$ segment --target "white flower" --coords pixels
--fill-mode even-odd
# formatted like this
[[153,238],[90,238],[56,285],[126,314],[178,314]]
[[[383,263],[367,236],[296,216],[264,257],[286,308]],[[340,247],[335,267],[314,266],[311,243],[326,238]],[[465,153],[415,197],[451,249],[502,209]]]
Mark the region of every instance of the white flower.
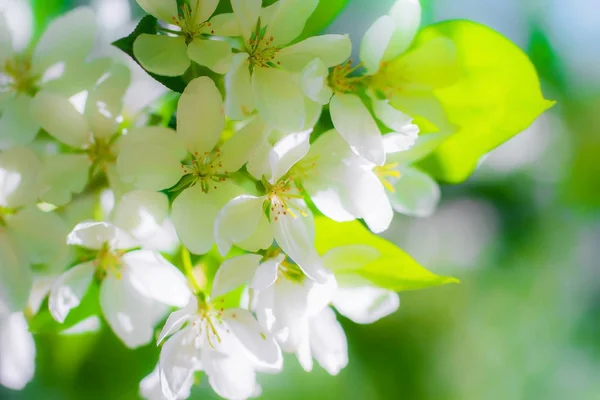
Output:
[[70,201],[72,193],[81,193],[88,181],[88,177],[99,169],[104,169],[111,184],[118,185],[118,180],[113,172],[117,149],[115,145],[118,135],[123,97],[130,81],[130,71],[124,66],[115,63],[95,86],[91,87],[85,99],[79,105],[75,100],[47,91],[40,91],[32,101],[32,116],[41,127],[61,142],[87,154],[55,154],[46,156],[44,160],[45,166],[40,176],[41,199],[55,205],[64,205]]
[[306,124],[310,112],[297,74],[314,59],[319,58],[327,68],[344,61],[350,55],[351,45],[348,37],[340,35],[327,35],[312,37],[295,44],[291,44],[301,33],[307,20],[318,4],[318,0],[281,0],[269,7],[261,9],[261,0],[233,0],[232,5],[235,16],[235,22],[228,25],[230,36],[242,36],[244,43],[243,51],[233,56],[233,64],[226,77],[226,86],[227,94],[226,103],[227,115],[234,120],[241,120],[257,109],[263,119],[273,128],[287,133],[299,131],[311,127]]
[[189,68],[191,61],[210,68],[215,72],[223,74],[228,71],[232,57],[230,45],[224,41],[206,37],[206,35],[220,34],[219,26],[223,18],[219,15],[209,21],[219,2],[218,0],[192,0],[182,6],[182,14],[178,14],[177,0],[136,0],[145,11],[168,24],[175,25],[181,29],[172,36],[143,34],[138,37],[134,43],[133,51],[137,59],[146,70],[159,75],[168,76],[176,76],[181,75]]
[[[157,364],[153,371],[140,382],[139,395],[147,400],[166,400],[167,398],[164,394],[161,386],[159,364]],[[175,397],[175,400],[182,400],[190,397],[191,388],[193,385],[193,379],[188,379],[185,383],[184,387],[182,387],[179,395]]]
[[98,252],[95,260],[80,264],[66,271],[53,285],[49,299],[49,308],[52,315],[58,322],[64,322],[71,310],[79,305],[89,287],[95,279],[100,281],[100,303],[103,314],[111,328],[128,347],[134,348],[147,343],[152,339],[154,325],[164,315],[167,305],[180,307],[187,303],[190,293],[184,277],[179,270],[157,253],[145,250],[124,251],[137,245],[136,241],[120,228],[105,222],[84,222],[75,227],[68,237],[69,244],[82,246]]
[[215,222],[215,236],[219,250],[223,254],[227,254],[233,243],[245,247],[244,242],[250,240],[261,249],[271,246],[273,237],[281,249],[297,263],[310,278],[322,282],[327,279],[327,271],[321,267],[319,257],[314,247],[314,228],[311,214],[303,200],[302,196],[294,184],[294,175],[288,173],[293,166],[306,155],[309,149],[310,130],[285,136],[268,152],[269,170],[264,172],[263,178],[266,194],[260,196],[242,195],[230,201],[220,212]]
[[[0,18],[0,149],[27,144],[33,140],[41,126],[33,116],[36,112],[43,112],[42,105],[31,102],[38,92],[43,91],[61,99],[58,108],[70,97],[82,91],[89,89],[104,72],[108,66],[107,60],[99,60],[89,63],[84,62],[94,42],[96,28],[94,15],[90,8],[81,7],[55,20],[48,27],[37,44],[31,56],[16,53],[13,48],[11,33],[2,14]],[[53,108],[54,112],[61,109]]]
[[19,311],[24,309],[32,284],[31,264],[46,264],[49,272],[63,267],[67,253],[65,241],[68,229],[63,220],[52,212],[43,212],[35,206],[38,193],[37,181],[41,166],[33,152],[26,148],[16,147],[0,153],[0,301],[4,302],[10,311]]
[[0,384],[14,390],[20,390],[24,388],[27,383],[33,379],[35,368],[35,356],[36,352],[34,340],[32,335],[29,331],[28,325],[22,312],[17,312],[11,313],[4,309],[4,305],[0,303]]
[[[182,310],[174,312],[168,319],[159,338],[159,342],[169,335],[173,334],[164,344],[159,358],[160,376],[163,393],[167,399],[177,399],[188,390],[195,371],[203,370],[216,393],[227,399],[245,399],[257,393],[256,371],[275,373],[282,369],[282,357],[280,348],[270,333],[259,324],[251,313],[241,308],[223,309],[220,305],[193,297],[189,304]],[[250,269],[259,262],[260,256],[246,255],[225,261],[221,268],[227,268],[226,263],[235,263],[238,268],[243,267]],[[213,291],[213,297],[219,294]]]
[[177,133],[165,128],[154,127],[135,130],[124,136],[121,151],[116,163],[121,179],[143,189],[156,190],[168,188],[176,184],[182,177],[187,183],[173,203],[172,218],[180,240],[193,253],[204,254],[214,245],[213,223],[220,210],[229,200],[244,192],[231,178],[231,174],[239,170],[251,156],[266,131],[263,122],[257,118],[249,122],[224,143],[220,144],[221,135],[225,125],[222,98],[213,81],[205,76],[194,80],[187,86],[179,101],[177,116]]

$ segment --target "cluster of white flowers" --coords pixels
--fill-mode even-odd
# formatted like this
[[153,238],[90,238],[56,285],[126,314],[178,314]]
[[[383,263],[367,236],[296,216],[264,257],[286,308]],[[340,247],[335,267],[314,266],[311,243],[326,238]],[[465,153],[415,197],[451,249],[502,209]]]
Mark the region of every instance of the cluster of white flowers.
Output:
[[[131,349],[155,341],[162,346],[157,369],[141,383],[141,393],[149,399],[187,399],[198,371],[202,371],[220,397],[240,400],[260,394],[256,372],[276,373],[282,370],[282,352],[294,353],[305,370],[312,370],[313,360],[335,376],[348,363],[347,339],[334,311],[360,324],[370,324],[398,309],[399,296],[352,272],[379,258],[378,250],[365,246],[336,247],[321,255],[315,248],[315,212],[341,223],[361,218],[374,234],[387,230],[395,212],[425,217],[434,211],[441,194],[435,180],[411,165],[429,153],[432,134],[422,138],[412,119],[389,103],[402,90],[387,85],[386,63],[407,52],[419,26],[421,9],[417,0],[398,0],[389,14],[376,21],[363,38],[358,66],[349,61],[352,44],[347,36],[330,34],[297,41],[319,0],[280,0],[265,8],[260,0],[231,0],[232,13],[214,15],[219,0],[189,0],[179,9],[176,0],[137,0],[142,8],[160,21],[157,34],[139,34],[132,45],[135,58],[149,73],[177,78],[198,65],[208,68],[213,76],[191,76],[177,103],[176,120],[155,124],[146,115],[126,116],[121,105],[131,79],[128,66],[105,59],[88,59],[95,38],[95,18],[91,9],[79,8],[52,22],[31,52],[14,53],[10,32],[0,13],[0,322],[1,351],[0,383],[21,389],[33,375],[33,365],[19,353],[35,354],[27,325],[45,299],[55,321],[65,323],[94,287],[99,289],[99,312],[116,335]],[[314,129],[326,109],[334,129]],[[174,307],[178,309],[169,316],[157,338],[154,330]]]

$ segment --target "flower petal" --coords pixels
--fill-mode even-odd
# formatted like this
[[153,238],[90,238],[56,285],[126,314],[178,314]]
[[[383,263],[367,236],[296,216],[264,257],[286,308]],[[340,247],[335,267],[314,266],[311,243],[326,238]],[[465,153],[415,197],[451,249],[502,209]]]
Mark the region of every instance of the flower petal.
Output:
[[91,165],[88,156],[84,154],[54,154],[46,157],[44,161],[44,167],[41,172],[39,177],[40,193],[40,199],[53,205],[60,206],[67,204],[71,201],[72,194],[77,193],[81,193],[84,189],[88,182],[88,171]]
[[320,59],[323,64],[328,68],[341,64],[350,57],[352,45],[348,35],[329,34],[309,38],[285,48],[281,49],[276,55],[276,60],[280,62],[282,67],[294,72],[299,72],[315,59]]
[[368,29],[363,38],[360,50],[360,58],[365,68],[368,75],[373,75],[379,70],[381,62],[383,61],[384,54],[391,40],[396,27],[393,19],[389,16],[382,16]]
[[114,332],[124,343],[128,347],[133,349],[146,344],[152,340],[154,332],[154,325],[156,321],[157,309],[160,309],[160,304],[153,301],[139,294],[131,285],[128,279],[119,279],[110,273],[102,282],[100,292],[100,303],[103,314],[107,322]]
[[376,233],[380,233],[386,230],[389,226],[393,218],[393,210],[384,187],[380,180],[373,172],[364,170],[356,170],[354,185],[350,187],[351,193],[349,197],[352,200],[350,206],[353,214],[364,219],[370,230]]
[[330,110],[333,123],[340,134],[347,142],[355,153],[377,165],[383,165],[385,161],[385,156],[381,134],[374,119],[369,111],[358,96],[353,94],[335,94],[332,99],[330,105]]
[[133,288],[140,294],[146,297],[171,306],[179,307],[183,307],[188,304],[191,293],[187,285],[187,281],[182,273],[165,259],[157,252],[145,250],[138,250],[127,253],[121,257],[123,268],[123,275],[128,277]]
[[268,132],[265,124],[260,118],[256,117],[249,122],[221,146],[221,153],[222,169],[229,172],[233,172],[237,171],[252,158],[260,145],[264,142]]
[[253,359],[262,370],[273,372],[281,371],[283,363],[281,350],[272,336],[268,331],[263,328],[249,311],[238,308],[233,309],[228,309],[223,312],[223,321],[229,329],[236,337],[247,351],[249,356]]
[[0,65],[5,65],[6,60],[13,55],[14,51],[13,44],[13,40],[10,29],[3,12],[0,16]]
[[260,217],[264,213],[263,206],[266,198],[247,195],[243,195],[233,199],[223,207],[216,218],[215,222],[214,233],[218,248],[222,255],[228,255],[232,245],[240,242],[250,237],[257,227]]
[[243,240],[236,244],[239,248],[252,252],[257,252],[260,250],[268,249],[272,245],[273,241],[273,236],[270,224],[268,219],[265,213],[261,213],[257,226],[253,233],[247,238]]
[[308,63],[301,73],[302,79],[302,88],[304,93],[309,99],[322,105],[328,104],[333,94],[333,92],[328,83],[329,70],[320,59],[314,59],[312,62]]
[[273,258],[268,259],[260,264],[257,269],[250,283],[249,287],[254,290],[261,291],[266,289],[274,284],[277,279],[279,267],[285,258],[285,255],[281,254]]
[[123,137],[120,143],[120,149],[116,165],[119,176],[124,182],[132,184],[141,189],[154,190],[160,190],[174,186],[184,174],[180,161],[186,157],[187,153],[184,143],[181,139],[173,130],[161,127],[146,127],[135,129]]
[[190,1],[190,6],[192,11],[192,15],[195,15],[195,22],[198,24],[208,21],[215,11],[219,3],[219,0],[201,0],[197,1]]
[[179,100],[177,111],[177,134],[185,142],[189,152],[202,154],[213,150],[220,138],[225,125],[225,120],[222,97],[213,80],[207,77],[202,77],[194,79],[190,82],[184,91]]
[[313,356],[321,366],[331,375],[337,375],[348,363],[348,348],[346,336],[341,325],[337,320],[335,314],[331,308],[327,307],[317,316],[310,319],[310,343]]
[[202,352],[202,363],[203,369],[208,377],[209,383],[215,392],[220,396],[227,399],[246,399],[253,396],[257,386],[255,369],[253,364],[243,355],[233,355],[210,349],[207,349]]
[[234,120],[242,120],[249,116],[255,109],[255,102],[250,72],[250,65],[248,59],[248,54],[244,53],[238,53],[233,56],[232,65],[225,77],[225,81],[226,95],[225,99],[226,113],[228,117]]
[[418,30],[421,20],[421,6],[419,0],[397,0],[393,6],[389,14],[394,21],[396,28],[384,56],[384,61],[388,61],[395,58],[407,50],[414,38]]
[[153,15],[153,16],[166,22],[171,23],[173,17],[177,17],[178,13],[176,0],[136,0],[140,7],[149,14]]
[[38,192],[37,181],[41,165],[34,153],[30,149],[22,147],[15,147],[0,153],[0,206],[11,208],[19,207],[34,203],[38,196]]
[[258,266],[262,256],[253,254],[246,254],[223,261],[216,273],[213,283],[212,292],[212,297],[217,297],[227,293],[235,289],[248,282],[255,272]]
[[231,68],[233,53],[232,55],[231,47],[227,42],[220,40],[216,40],[194,39],[188,46],[187,52],[190,59],[201,65],[205,66],[217,73],[224,74]]
[[67,237],[67,244],[72,245],[78,245],[89,249],[100,250],[103,246],[107,242],[112,250],[123,249],[128,249],[136,246],[137,242],[126,232],[120,228],[110,223],[102,222],[89,221],[77,224]]
[[180,310],[175,311],[170,314],[158,337],[157,344],[158,345],[168,336],[177,331],[180,330],[184,323],[188,321],[191,316],[195,314],[198,308],[197,299],[195,296],[190,296],[188,304],[184,308]]
[[411,125],[411,129],[407,127],[404,131],[408,134],[400,133],[390,133],[383,136],[383,141],[385,150],[387,154],[405,151],[409,150],[415,143],[418,135],[419,129],[417,125]]
[[31,103],[31,112],[33,117],[39,125],[51,135],[60,141],[72,147],[81,148],[90,141],[89,130],[88,124],[84,116],[78,112],[72,103],[64,96],[48,92],[39,92],[33,99]]
[[3,354],[0,358],[0,384],[13,390],[21,390],[33,379],[35,370],[35,359],[36,351],[34,339],[29,330],[26,319],[22,313],[13,313],[4,317],[0,325],[0,354]]
[[0,230],[0,303],[4,303],[10,312],[23,311],[27,305],[28,299],[33,282],[33,278],[28,259],[24,250],[15,239],[8,234],[5,230]]
[[274,13],[267,25],[267,30],[265,36],[273,38],[273,46],[287,45],[295,39],[301,34],[308,19],[314,12],[318,4],[318,0],[280,0],[274,7]]
[[42,73],[49,67],[60,62],[83,62],[86,57],[93,47],[97,28],[95,15],[92,9],[88,7],[80,7],[52,21],[47,28],[40,39],[35,48],[32,59],[32,63],[35,73]]
[[304,101],[304,96],[301,87],[295,80],[291,73],[281,69],[256,67],[252,76],[252,84],[256,102],[256,106],[262,118],[273,128],[281,131],[285,133],[297,132],[304,129],[306,115]]
[[427,217],[435,212],[441,196],[439,185],[428,175],[416,169],[405,167],[400,169],[401,177],[393,184],[395,192],[387,194],[395,211],[403,214],[420,217]]
[[36,136],[40,128],[39,124],[31,117],[31,97],[19,94],[6,100],[3,106],[2,112],[0,115],[0,149],[8,149],[17,146],[29,144]]
[[306,156],[310,147],[309,141],[312,130],[309,130],[291,134],[284,137],[275,144],[269,154],[269,161],[271,168],[271,175],[270,182],[275,183],[284,175],[299,161]]
[[369,324],[395,312],[399,306],[399,296],[394,292],[374,287],[366,286],[360,287],[340,287],[337,291],[333,303],[338,312],[355,322],[361,324]]
[[190,65],[190,60],[187,53],[187,47],[184,36],[173,37],[162,35],[141,34],[135,41],[133,45],[133,53],[143,68],[150,72],[164,76],[180,76],[187,70]]
[[243,38],[247,40],[255,29],[260,13],[262,4],[262,0],[231,0],[231,5],[239,24]]
[[93,279],[96,268],[93,262],[87,262],[76,266],[63,273],[53,285],[50,293],[48,302],[49,310],[53,318],[60,323],[64,323],[70,311],[78,306],[85,295]]
[[195,337],[190,330],[185,329],[178,332],[165,342],[160,352],[159,365],[160,381],[163,393],[166,398],[170,400],[175,400],[180,399],[182,395],[190,390],[193,383],[193,373],[200,368],[200,363],[197,356],[197,351],[194,341]]

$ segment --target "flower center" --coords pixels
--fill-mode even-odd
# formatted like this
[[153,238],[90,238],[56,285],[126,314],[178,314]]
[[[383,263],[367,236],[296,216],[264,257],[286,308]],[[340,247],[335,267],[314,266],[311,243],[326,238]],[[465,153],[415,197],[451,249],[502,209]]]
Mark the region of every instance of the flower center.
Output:
[[273,46],[274,36],[266,37],[265,33],[265,29],[260,29],[260,26],[256,31],[251,34],[248,45],[249,63],[254,67],[275,68],[280,65],[280,61],[275,61],[275,57],[281,47]]
[[198,336],[204,334],[209,345],[214,349],[216,345],[221,342],[221,338],[216,327],[217,325],[222,323],[222,319],[224,308],[222,307],[218,307],[213,303],[208,303],[203,296],[198,297],[199,310],[198,308],[197,318],[192,321],[192,325],[196,331]]
[[15,214],[19,211],[17,209],[9,208],[7,208],[0,206],[0,227],[2,227],[6,226],[6,218],[11,215]]
[[192,184],[200,184],[204,193],[208,193],[212,189],[217,189],[219,183],[225,182],[229,176],[228,171],[224,170],[221,159],[221,154],[220,150],[214,150],[214,151],[201,154],[197,152],[194,153],[192,159],[191,164],[182,164],[181,167],[186,175],[191,175],[195,178],[195,182]]
[[106,140],[99,138],[94,138],[94,140],[91,144],[87,151],[88,156],[93,165],[104,165],[116,162],[117,157],[113,152],[113,145],[114,139]]
[[121,258],[126,251],[113,251],[108,243],[106,241],[98,252],[94,264],[96,267],[96,275],[100,281],[111,274],[120,280],[122,276],[121,267]]
[[345,63],[334,67],[331,71],[328,78],[328,83],[331,89],[336,93],[355,93],[359,85],[363,84],[367,77],[363,76],[349,76],[363,65],[359,64],[354,67],[352,65],[352,60],[349,60]]
[[294,180],[293,176],[279,181],[273,185],[269,184],[269,182],[263,179],[263,184],[267,191],[267,197],[269,201],[270,209],[270,216],[273,221],[278,221],[281,216],[287,216],[288,212],[292,217],[297,218],[296,212],[303,216],[306,216],[306,212],[289,200],[296,199],[303,199],[302,195],[298,193],[290,193],[293,188],[292,184]]
[[394,193],[395,189],[393,185],[390,181],[392,179],[397,179],[401,177],[401,173],[397,170],[398,164],[396,161],[396,163],[392,163],[381,166],[377,166],[373,169],[375,173],[384,186],[389,192]]
[[284,260],[280,265],[278,271],[278,277],[289,280],[295,283],[301,283],[305,280],[305,275],[299,267],[295,264],[286,260]]
[[[188,43],[205,31],[208,33],[208,29],[204,29],[206,27],[210,29],[212,25],[211,23],[207,21],[197,22],[197,14],[200,7],[199,4],[201,0],[195,0],[196,5],[193,10],[189,4],[183,4],[180,9],[181,13],[177,16],[172,16],[172,23],[180,28]],[[214,30],[211,29],[209,33],[214,34]]]
[[6,59],[4,66],[0,66],[0,92],[5,90],[33,95],[38,91],[37,84],[39,77],[32,73],[31,64],[29,58],[17,57]]

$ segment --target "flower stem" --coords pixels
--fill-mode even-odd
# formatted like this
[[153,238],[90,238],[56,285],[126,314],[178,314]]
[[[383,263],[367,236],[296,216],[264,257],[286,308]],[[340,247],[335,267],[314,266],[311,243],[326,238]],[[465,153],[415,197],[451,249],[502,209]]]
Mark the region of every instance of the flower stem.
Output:
[[196,280],[193,273],[193,269],[191,259],[191,255],[189,251],[186,247],[182,246],[181,254],[184,271],[184,273],[186,276],[195,293],[199,293],[202,292],[202,289]]

